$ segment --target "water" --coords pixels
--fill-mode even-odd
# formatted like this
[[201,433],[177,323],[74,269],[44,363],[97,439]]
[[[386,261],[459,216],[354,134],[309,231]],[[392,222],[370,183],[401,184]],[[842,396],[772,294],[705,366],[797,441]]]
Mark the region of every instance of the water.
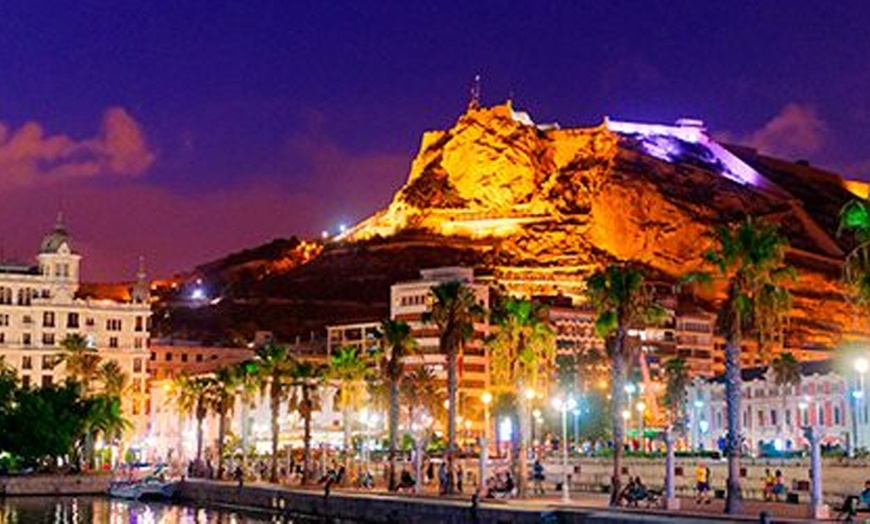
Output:
[[220,509],[118,500],[101,497],[24,497],[18,498],[0,499],[0,524],[263,524],[267,523],[304,524],[313,524],[320,522],[316,519],[300,518],[289,519],[276,516],[263,512],[249,512],[226,509]]

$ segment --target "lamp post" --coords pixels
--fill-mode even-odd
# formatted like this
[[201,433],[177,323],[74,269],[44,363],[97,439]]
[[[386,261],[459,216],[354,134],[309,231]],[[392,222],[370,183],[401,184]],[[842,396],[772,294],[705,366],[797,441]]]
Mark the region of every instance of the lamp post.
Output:
[[643,401],[639,401],[636,406],[638,413],[638,441],[640,450],[643,454],[646,450],[645,446],[644,431],[644,417],[646,405]]
[[488,444],[490,428],[490,416],[489,407],[492,400],[492,395],[489,391],[484,391],[481,396],[481,400],[484,408],[484,427],[480,445],[479,468],[479,480],[478,484],[480,493],[483,493],[486,485],[487,478]]
[[563,501],[570,501],[570,495],[568,477],[568,466],[569,448],[567,440],[567,414],[569,410],[573,410],[576,406],[576,400],[570,398],[554,398],[552,402],[554,408],[561,412],[562,428],[562,450],[563,454],[562,475],[562,497]]
[[695,436],[695,445],[696,449],[701,450],[701,434],[700,425],[701,411],[704,406],[704,402],[700,399],[696,399],[693,404],[695,411],[695,419],[693,424]]
[[573,430],[573,436],[574,444],[575,448],[580,449],[580,435],[579,437],[580,429],[580,424],[579,420],[581,412],[581,409],[575,409],[572,411],[573,417],[573,421],[574,425]]
[[864,376],[868,369],[868,360],[863,357],[858,357],[854,363],[854,368],[858,375],[858,388],[853,392],[854,402],[853,424],[854,436],[853,435],[854,442],[852,446],[853,455],[859,444],[859,434],[860,428],[859,423],[866,423],[866,420],[862,420],[860,414],[862,410],[862,405],[864,394]]

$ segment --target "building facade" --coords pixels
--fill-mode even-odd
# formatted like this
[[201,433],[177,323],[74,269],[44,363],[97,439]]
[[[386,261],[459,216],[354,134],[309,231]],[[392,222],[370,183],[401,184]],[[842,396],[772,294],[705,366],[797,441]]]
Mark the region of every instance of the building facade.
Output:
[[63,351],[62,342],[69,335],[82,335],[90,348],[96,349],[103,362],[115,360],[130,379],[130,392],[122,398],[125,414],[134,425],[134,432],[141,435],[147,429],[147,369],[150,316],[148,286],[141,268],[129,302],[78,298],[81,256],[75,252],[69,235],[60,218],[54,229],[44,238],[34,264],[0,264],[0,352],[6,364],[15,369],[23,385],[36,387],[54,384],[66,378],[66,369],[60,357]]
[[[433,371],[446,387],[447,376],[446,357],[440,350],[438,329],[434,324],[422,322],[424,315],[431,310],[433,287],[446,282],[457,281],[461,282],[472,290],[479,305],[488,311],[490,307],[490,285],[475,281],[473,269],[456,267],[421,270],[419,280],[398,283],[391,286],[390,314],[392,319],[405,321],[409,324],[418,346],[418,355],[408,357],[406,362],[409,367],[424,366]],[[475,430],[479,430],[482,410],[481,396],[489,387],[489,361],[484,339],[489,330],[488,321],[484,319],[474,325],[473,335],[463,348],[458,367],[459,385],[458,414],[465,413],[466,420],[472,421]]]
[[[781,387],[776,384],[774,370],[769,367],[757,367],[743,370],[741,417],[742,431],[745,437],[745,450],[754,455],[773,450],[782,451],[803,449],[806,442],[801,429],[808,426],[820,428],[823,433],[823,443],[848,450],[852,447],[870,449],[870,427],[863,380],[834,360],[800,362],[800,384]],[[721,449],[727,429],[724,379],[721,375],[710,379],[696,378],[688,390],[686,411],[689,421],[689,441],[692,448]]]

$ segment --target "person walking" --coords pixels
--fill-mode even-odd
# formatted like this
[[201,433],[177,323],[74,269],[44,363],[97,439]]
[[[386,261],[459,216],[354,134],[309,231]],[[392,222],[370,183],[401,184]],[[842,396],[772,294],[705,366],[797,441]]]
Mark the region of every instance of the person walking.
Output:
[[710,481],[711,473],[709,468],[703,462],[699,462],[695,470],[696,482],[696,489],[697,495],[696,500],[696,504],[704,503],[709,504],[710,502]]
[[446,462],[442,462],[439,467],[438,473],[439,487],[439,495],[445,495],[447,491],[448,474]]
[[462,466],[458,463],[456,471],[456,483],[457,489],[460,494],[463,492],[463,471]]
[[534,484],[533,493],[537,495],[544,495],[545,491],[543,485],[545,477],[544,472],[544,468],[540,461],[541,460],[536,460],[533,466],[533,482]]

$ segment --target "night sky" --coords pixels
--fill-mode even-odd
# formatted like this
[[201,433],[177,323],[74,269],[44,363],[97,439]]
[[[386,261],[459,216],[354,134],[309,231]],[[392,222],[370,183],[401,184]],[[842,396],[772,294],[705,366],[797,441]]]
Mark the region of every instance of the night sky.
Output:
[[425,2],[169,1],[46,2],[34,0],[0,2],[0,248],[5,259],[30,260],[61,209],[83,260],[86,280],[129,278],[142,254],[153,276],[165,276],[232,251],[291,234],[309,235],[359,220],[385,204],[402,183],[424,130],[449,127],[465,107],[472,76],[482,74],[484,103],[498,103],[509,97],[537,120],[576,126],[599,124],[603,115],[630,120],[671,122],[684,115],[704,119],[713,134],[788,158],[802,158],[850,176],[870,178],[870,3],[803,1],[774,2],[634,1]]

